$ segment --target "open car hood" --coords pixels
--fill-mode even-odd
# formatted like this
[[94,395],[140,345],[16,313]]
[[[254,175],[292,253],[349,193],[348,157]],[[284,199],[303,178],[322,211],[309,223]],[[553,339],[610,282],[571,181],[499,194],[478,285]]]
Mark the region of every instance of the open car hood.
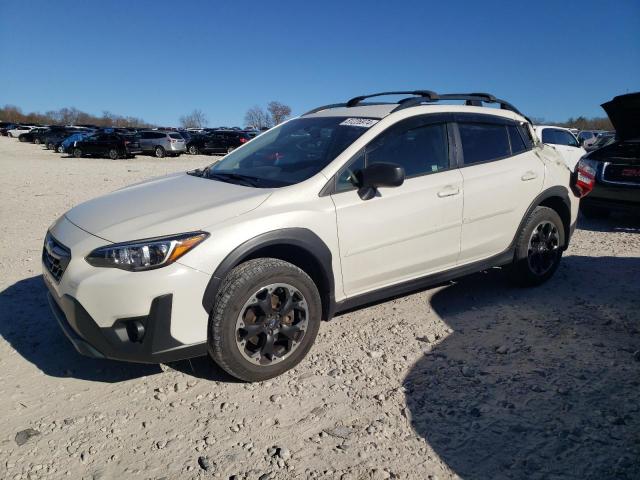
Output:
[[637,92],[614,97],[612,100],[601,105],[607,114],[613,125],[618,139],[624,141],[640,139],[640,92]]

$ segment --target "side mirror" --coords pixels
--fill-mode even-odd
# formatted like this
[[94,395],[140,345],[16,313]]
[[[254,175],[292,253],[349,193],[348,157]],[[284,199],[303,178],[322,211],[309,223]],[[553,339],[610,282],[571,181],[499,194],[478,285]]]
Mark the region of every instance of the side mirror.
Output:
[[402,185],[405,179],[405,170],[399,165],[391,163],[376,163],[355,172],[355,176],[358,182],[360,196],[364,200],[368,200],[374,197],[378,187],[396,187]]

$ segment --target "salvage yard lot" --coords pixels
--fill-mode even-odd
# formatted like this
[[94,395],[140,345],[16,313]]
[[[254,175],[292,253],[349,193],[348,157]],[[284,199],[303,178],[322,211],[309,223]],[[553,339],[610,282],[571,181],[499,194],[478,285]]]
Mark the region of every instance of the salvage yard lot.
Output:
[[[416,478],[640,478],[640,221],[622,215],[598,222],[582,220],[555,277],[542,287],[527,290],[511,287],[502,272],[493,270],[454,283],[342,315],[323,325],[312,352],[298,367],[271,381],[255,384],[238,383],[204,359],[156,367],[86,359],[75,352],[49,313],[40,271],[40,255],[46,228],[71,206],[93,197],[151,177],[208,165],[214,157],[198,156],[159,159],[141,156],[130,160],[64,158],[36,146],[0,136],[0,284],[0,412],[0,478],[231,478]],[[16,433],[33,428],[32,436]]]

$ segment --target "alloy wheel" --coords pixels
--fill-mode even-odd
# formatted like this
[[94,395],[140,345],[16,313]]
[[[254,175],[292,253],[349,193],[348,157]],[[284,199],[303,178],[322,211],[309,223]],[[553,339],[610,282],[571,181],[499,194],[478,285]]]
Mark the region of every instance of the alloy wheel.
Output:
[[559,235],[558,228],[551,221],[543,221],[536,226],[533,231],[529,240],[527,259],[529,267],[536,275],[541,276],[548,272],[552,268],[556,261],[560,252],[559,245]]
[[237,346],[241,354],[253,364],[265,366],[280,362],[288,357],[297,349],[306,333],[309,317],[308,305],[303,295],[297,288],[285,283],[275,283],[260,288],[252,294],[240,311],[235,328],[235,337]]

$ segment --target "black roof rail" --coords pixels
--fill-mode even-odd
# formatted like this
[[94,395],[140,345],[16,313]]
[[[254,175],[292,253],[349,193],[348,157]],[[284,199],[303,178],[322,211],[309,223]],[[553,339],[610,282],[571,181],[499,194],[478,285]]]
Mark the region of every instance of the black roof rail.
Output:
[[524,116],[519,110],[507,101],[499,99],[492,95],[487,93],[455,93],[451,94],[439,94],[436,99],[431,100],[426,98],[414,98],[406,99],[403,101],[394,109],[389,113],[419,105],[423,103],[431,103],[435,101],[448,100],[464,100],[466,105],[477,106],[482,106],[483,103],[494,103],[499,104],[501,109],[511,111],[519,115]]
[[353,107],[358,105],[362,101],[368,98],[376,97],[380,96],[397,95],[414,95],[422,98],[426,98],[435,100],[438,96],[435,92],[427,90],[416,90],[412,91],[397,91],[383,92],[360,96],[355,97],[349,100],[346,104],[347,107]]
[[306,112],[303,116],[312,114],[326,109],[346,107],[348,108],[360,105],[376,105],[385,104],[384,102],[368,103],[362,103],[365,99],[382,96],[395,95],[413,95],[397,102],[397,106],[390,113],[427,103],[431,103],[446,100],[456,100],[465,101],[465,104],[471,106],[483,106],[484,103],[489,103],[498,104],[501,109],[511,111],[526,118],[515,106],[504,100],[496,98],[493,94],[477,92],[469,93],[461,93],[441,94],[428,90],[414,90],[412,91],[397,91],[381,92],[368,95],[359,96],[352,98],[345,103],[340,103],[325,105]]

